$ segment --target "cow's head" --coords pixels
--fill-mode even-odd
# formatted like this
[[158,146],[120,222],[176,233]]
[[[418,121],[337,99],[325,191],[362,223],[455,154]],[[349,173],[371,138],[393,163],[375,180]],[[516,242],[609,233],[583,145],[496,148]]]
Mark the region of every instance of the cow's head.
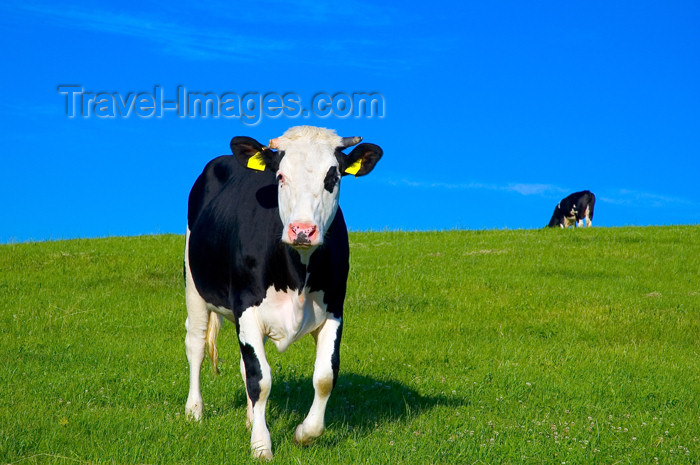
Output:
[[337,212],[341,177],[350,174],[358,176],[368,175],[382,155],[382,149],[375,144],[364,143],[359,145],[346,155],[343,150],[361,142],[361,137],[341,137],[331,130],[308,126],[297,126],[289,129],[281,136],[270,141],[267,147],[248,137],[234,137],[231,142],[232,152],[243,165],[253,170],[263,171],[268,170],[275,173],[277,179],[279,212],[283,227],[281,240],[300,251],[310,252],[323,243],[324,235],[330,226]]
[[552,216],[548,225],[548,227],[552,228],[559,227],[563,227],[565,219],[559,203],[555,208]]

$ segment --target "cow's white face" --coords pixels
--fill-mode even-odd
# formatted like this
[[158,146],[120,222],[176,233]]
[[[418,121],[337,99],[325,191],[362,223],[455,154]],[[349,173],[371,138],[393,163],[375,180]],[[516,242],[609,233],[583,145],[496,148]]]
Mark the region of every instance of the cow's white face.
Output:
[[359,143],[362,138],[341,138],[332,130],[308,126],[292,127],[280,137],[270,140],[269,147],[264,147],[254,140],[246,137],[235,137],[231,142],[232,151],[244,165],[256,170],[270,170],[276,174],[278,185],[278,201],[280,217],[283,226],[281,240],[298,250],[302,255],[307,256],[323,243],[324,237],[334,219],[338,206],[341,177],[346,174],[361,176],[369,173],[382,155],[382,149],[373,144],[361,144],[354,148],[351,153],[347,155],[340,150]]
[[288,141],[281,138],[275,144],[283,154],[277,173],[279,213],[283,226],[282,241],[296,248],[314,248],[323,243],[323,237],[333,221],[338,207],[341,173],[335,151],[338,141],[330,144],[325,141],[310,140],[306,138]]

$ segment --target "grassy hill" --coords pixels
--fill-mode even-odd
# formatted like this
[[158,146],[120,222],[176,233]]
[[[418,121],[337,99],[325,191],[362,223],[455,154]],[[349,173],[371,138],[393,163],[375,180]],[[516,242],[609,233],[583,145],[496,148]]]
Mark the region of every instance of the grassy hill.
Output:
[[[618,463],[622,464],[697,463],[700,458],[700,226],[556,230],[351,233],[351,264],[339,382],[327,408],[327,433],[309,449],[292,445],[293,428],[304,418],[312,399],[313,341],[307,337],[281,355],[268,345],[274,385],[267,411],[276,463],[330,464],[433,463]],[[5,360],[0,366],[0,463],[171,463],[208,464],[249,462],[249,434],[245,427],[245,402],[233,325],[226,324],[219,338],[222,374],[215,378],[208,363],[203,370],[204,421],[194,424],[184,420],[188,368],[184,352],[183,237],[171,235],[0,245],[0,350]]]

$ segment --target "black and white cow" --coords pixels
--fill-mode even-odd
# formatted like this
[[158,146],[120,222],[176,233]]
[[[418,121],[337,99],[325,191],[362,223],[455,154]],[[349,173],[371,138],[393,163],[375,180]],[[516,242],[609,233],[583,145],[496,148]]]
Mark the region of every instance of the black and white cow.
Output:
[[556,206],[548,227],[556,227],[567,228],[573,225],[583,226],[584,217],[589,228],[592,224],[592,220],[594,212],[595,196],[592,192],[585,190],[571,194],[560,201]]
[[200,386],[200,370],[207,344],[216,370],[216,336],[224,317],[236,325],[241,357],[241,372],[247,391],[247,424],[251,429],[251,446],[254,457],[272,458],[271,441],[265,418],[266,404],[271,387],[271,373],[264,349],[268,337],[281,353],[304,335],[311,334],[316,342],[316,358],[313,379],[315,396],[307,418],[296,428],[294,439],[297,444],[308,444],[323,433],[326,404],[337,379],[340,361],[339,352],[343,323],[343,308],[349,264],[349,250],[347,229],[338,203],[341,179],[346,173],[362,177],[370,172],[382,155],[381,147],[363,142],[346,155],[342,150],[361,142],[361,137],[341,138],[334,131],[308,126],[290,128],[283,136],[271,140],[268,148],[250,137],[234,137],[230,143],[233,155],[219,157],[208,163],[196,181],[189,196],[185,262],[187,316],[185,345],[190,368],[190,384],[185,413],[192,418],[201,420],[203,408]]

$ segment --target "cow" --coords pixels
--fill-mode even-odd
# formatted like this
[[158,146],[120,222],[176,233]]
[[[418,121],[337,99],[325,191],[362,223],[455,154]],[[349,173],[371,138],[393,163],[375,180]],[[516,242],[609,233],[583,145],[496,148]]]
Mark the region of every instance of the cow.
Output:
[[560,201],[555,208],[549,223],[547,227],[556,227],[567,228],[574,225],[582,227],[585,218],[587,227],[592,226],[592,221],[594,212],[595,196],[592,192],[585,190],[571,194]]
[[[263,345],[269,338],[281,353],[304,335],[312,334],[316,345],[316,357],[313,376],[314,398],[308,414],[294,432],[294,443],[307,446],[325,431],[325,408],[338,377],[343,319],[343,309],[349,265],[349,247],[347,229],[342,212],[338,205],[341,180],[345,175],[363,176],[371,172],[384,152],[378,145],[361,143],[361,137],[340,137],[332,130],[308,126],[292,127],[266,146],[249,137],[237,136],[229,142],[233,154],[218,157],[209,162],[194,184],[189,195],[184,267],[187,312],[185,346],[190,369],[189,392],[185,408],[187,417],[200,421],[204,412],[200,386],[200,371],[207,345],[215,373],[217,368],[216,338],[224,318],[235,323],[240,352],[240,368],[247,395],[247,425],[251,430],[251,451],[255,458],[272,459],[271,440],[265,417],[266,404],[271,388],[271,372]],[[342,150],[355,146],[348,154]]]

